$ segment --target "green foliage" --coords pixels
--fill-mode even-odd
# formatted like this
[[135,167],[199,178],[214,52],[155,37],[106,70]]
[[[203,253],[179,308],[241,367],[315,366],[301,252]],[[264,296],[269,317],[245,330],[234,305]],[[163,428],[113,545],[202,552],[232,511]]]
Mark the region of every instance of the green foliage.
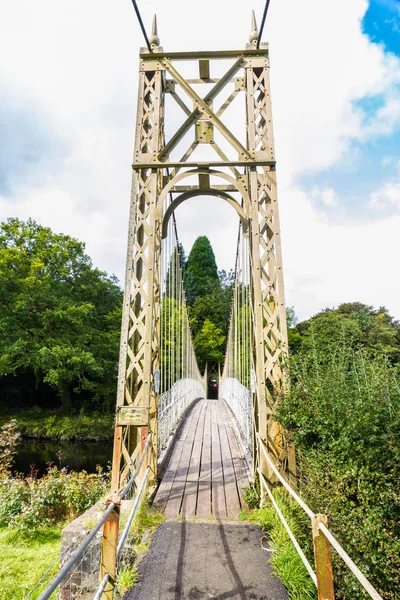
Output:
[[220,328],[218,327],[208,319],[206,319],[201,329],[196,336],[194,342],[194,346],[198,364],[201,371],[203,371],[207,362],[223,363],[226,338]]
[[38,382],[43,381],[56,390],[63,404],[67,406],[71,404],[72,393],[88,392],[95,401],[110,401],[114,391],[118,350],[122,295],[115,279],[93,267],[90,259],[84,252],[84,244],[68,236],[57,234],[31,220],[24,222],[17,219],[10,219],[0,225],[0,375],[5,376],[19,373],[22,368],[34,373]]
[[374,354],[384,354],[393,363],[400,362],[400,323],[394,320],[385,308],[381,306],[377,311],[370,306],[355,302],[342,304],[336,309],[332,310],[328,309],[319,313],[307,321],[297,324],[291,319],[291,309],[288,309],[289,340],[291,351],[296,352],[303,351],[308,352],[314,344],[318,351],[329,351],[330,347],[338,343],[344,337],[350,340],[353,347],[364,348]]
[[[113,431],[114,416],[111,412],[107,413],[91,412],[87,415],[82,409],[78,414],[74,414],[60,410],[47,410],[36,407],[31,409],[27,409],[15,413],[15,417],[18,421],[18,427],[23,437],[44,439],[73,440],[77,439],[84,440],[91,440],[112,439]],[[0,425],[8,422],[13,415],[9,413],[0,413]]]
[[217,287],[213,293],[202,296],[196,299],[190,308],[190,324],[194,337],[200,332],[206,320],[207,319],[219,327],[226,338],[228,334],[230,317],[232,290],[227,287]]
[[23,532],[31,533],[40,528],[50,527],[75,517],[89,508],[105,493],[109,477],[100,471],[95,474],[88,474],[84,472],[72,472],[68,473],[64,470],[59,470],[55,467],[50,467],[47,474],[38,480],[34,476],[24,477],[4,475],[0,478],[0,522],[12,528],[16,528]]
[[259,507],[260,503],[260,492],[259,479],[257,474],[254,483],[251,483],[243,488],[242,495],[243,501],[245,502],[249,509],[254,509]]
[[[256,523],[261,526],[267,537],[268,542],[272,550],[270,561],[275,572],[282,581],[287,589],[289,598],[293,600],[315,600],[317,596],[316,589],[310,577],[279,518],[274,507],[268,501],[268,504],[254,511],[252,515],[247,516],[248,520]],[[274,496],[292,531],[306,553],[312,556],[310,545],[311,532],[306,533],[302,516],[297,506],[283,490],[275,490]]]
[[190,307],[197,298],[211,294],[220,286],[220,281],[214,253],[210,243],[206,236],[199,236],[196,240],[188,257],[184,274],[184,280],[188,303]]
[[[345,549],[385,599],[395,598],[400,585],[399,537],[400,533],[400,495],[398,485],[400,474],[400,377],[398,365],[394,364],[397,351],[398,324],[394,322],[384,309],[376,311],[359,304],[347,304],[334,311],[325,311],[297,328],[302,334],[301,349],[291,357],[291,393],[281,398],[276,415],[281,424],[293,433],[303,482],[302,495],[314,511],[328,514],[331,529]],[[335,559],[336,586],[339,598],[362,599],[364,595],[341,561]]]
[[11,421],[3,425],[0,430],[0,475],[9,472],[12,466],[14,456],[16,452],[16,446],[20,437],[20,434],[16,420],[12,419]]
[[117,575],[116,588],[117,594],[121,597],[127,592],[134,587],[137,581],[138,573],[138,568],[135,566],[122,566],[118,571]]

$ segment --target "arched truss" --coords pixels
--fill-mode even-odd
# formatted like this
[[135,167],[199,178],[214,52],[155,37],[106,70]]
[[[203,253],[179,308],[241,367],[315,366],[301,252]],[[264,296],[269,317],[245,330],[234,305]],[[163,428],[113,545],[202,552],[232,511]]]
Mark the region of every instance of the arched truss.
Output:
[[185,201],[192,197],[203,196],[215,196],[227,201],[236,211],[238,213],[242,226],[243,235],[248,238],[248,219],[247,219],[243,209],[233,197],[226,192],[210,188],[206,189],[199,189],[186,192],[181,194],[171,202],[164,214],[162,224],[162,238],[164,239],[167,237],[169,220],[176,208]]

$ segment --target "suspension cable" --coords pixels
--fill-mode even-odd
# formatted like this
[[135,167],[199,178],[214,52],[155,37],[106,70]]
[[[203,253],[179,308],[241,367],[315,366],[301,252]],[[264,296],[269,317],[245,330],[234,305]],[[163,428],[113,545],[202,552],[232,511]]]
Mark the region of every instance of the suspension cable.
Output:
[[136,0],[131,0],[133,6],[138,20],[139,24],[147,45],[149,52],[152,52],[152,50],[149,39],[146,32],[143,22]]
[[270,4],[270,0],[266,0],[262,19],[260,27],[259,35],[258,36],[256,48],[259,49],[260,44],[267,15],[268,9]]

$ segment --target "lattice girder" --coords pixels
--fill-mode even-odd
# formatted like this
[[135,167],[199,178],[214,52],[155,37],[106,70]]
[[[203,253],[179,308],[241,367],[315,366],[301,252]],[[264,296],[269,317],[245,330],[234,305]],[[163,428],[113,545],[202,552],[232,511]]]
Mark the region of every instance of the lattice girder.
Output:
[[[246,229],[249,222],[249,243],[251,255],[251,311],[254,328],[250,333],[256,384],[254,411],[257,430],[266,441],[273,434],[277,440],[279,436],[270,417],[272,409],[272,392],[282,389],[284,382],[283,359],[287,351],[287,337],[275,169],[275,158],[271,112],[268,51],[264,44],[257,50],[253,44],[245,50],[236,52],[164,53],[161,48],[141,52],[138,107],[134,156],[133,174],[119,371],[113,469],[113,490],[118,491],[129,471],[128,459],[137,455],[149,430],[153,434],[151,466],[155,478],[157,467],[157,391],[155,385],[155,373],[159,367],[160,337],[160,270],[161,236],[165,207],[167,195],[180,193],[185,187],[185,198],[199,193],[219,195],[235,206]],[[246,98],[246,134],[242,140],[224,120],[228,109],[243,93]],[[169,140],[164,140],[164,107],[167,93],[171,95],[184,120],[171,135]],[[211,60],[230,60],[231,64],[223,75],[215,79],[202,77],[202,67]],[[200,79],[189,80],[183,77],[176,63],[181,60],[199,63]],[[146,409],[147,418],[135,425],[126,423],[120,417],[123,407],[131,407],[132,415],[145,414],[141,409]],[[210,157],[202,162],[189,162],[201,143],[203,150],[209,150]],[[170,158],[178,144],[184,140],[188,142],[180,160],[175,161]],[[194,84],[213,83],[213,87],[202,98]],[[185,186],[180,183],[185,177],[195,175],[198,183]],[[220,135],[221,142],[216,142],[212,133],[208,135],[204,121]],[[235,357],[234,346],[227,349]],[[219,96],[230,85],[230,90]],[[185,102],[179,92],[185,93]]]

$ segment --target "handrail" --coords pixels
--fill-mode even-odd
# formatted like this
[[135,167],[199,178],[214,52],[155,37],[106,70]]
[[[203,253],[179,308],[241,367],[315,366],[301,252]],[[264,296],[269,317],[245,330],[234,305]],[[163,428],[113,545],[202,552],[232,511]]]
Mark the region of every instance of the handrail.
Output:
[[364,588],[370,595],[374,600],[383,600],[379,593],[375,589],[370,583],[353,561],[326,526],[322,523],[318,523],[318,527],[348,567]]
[[[90,532],[78,549],[74,553],[69,560],[59,572],[38,598],[38,600],[47,600],[60,584],[72,569],[75,563],[80,559],[91,542],[110,516],[116,507],[129,491],[138,475],[143,464],[152,435],[152,433],[149,433],[141,456],[136,469],[133,475],[119,495],[113,496],[109,505],[98,522]],[[140,489],[140,494],[143,488],[141,484]],[[148,479],[146,475],[143,479]]]
[[262,439],[257,432],[257,438],[261,443],[261,449],[263,453],[266,460],[279,480],[284,486],[288,492],[296,501],[303,509],[310,518],[312,518],[316,515],[313,512],[306,504],[297,494],[293,489],[281,475],[272,461],[269,456],[265,447]]
[[69,560],[59,572],[53,580],[46,588],[43,593],[39,596],[38,600],[47,600],[59,585],[72,568],[76,562],[83,554],[85,550],[96,535],[116,506],[116,502],[111,502],[104,514],[85,540]]
[[257,470],[259,474],[261,483],[263,484],[276,511],[292,542],[300,557],[308,572],[316,587],[317,587],[317,578],[315,573],[306,557],[301,549],[301,548],[290,528],[285,518],[272,494],[272,493],[260,469]]
[[[384,600],[363,574],[339,543],[324,523],[319,520],[320,515],[316,515],[298,495],[279,472],[268,453],[263,440],[257,432],[257,441],[263,453],[265,459],[275,474],[286,490],[295,500],[311,519],[323,536],[335,550],[362,586],[367,592],[373,600]],[[261,483],[263,483],[274,506],[286,530],[306,568],[317,587],[319,592],[318,577],[319,566],[318,561],[322,559],[318,556],[314,538],[314,552],[317,570],[317,574],[314,578],[307,566],[308,565],[313,573],[314,573],[283,516],[263,476],[261,469],[258,469]],[[332,592],[333,590],[333,581],[332,583]]]
[[143,464],[144,459],[146,455],[149,444],[152,437],[152,433],[150,432],[147,438],[142,454],[140,458],[136,469],[131,478],[123,489],[119,495],[120,499],[124,498],[131,488],[137,476],[138,475]]
[[110,578],[110,574],[106,573],[103,578],[92,600],[100,600],[101,596],[103,593]]
[[117,547],[117,551],[116,555],[118,560],[119,556],[129,532],[132,522],[139,504],[140,499],[148,478],[150,467],[147,467],[146,472],[143,478],[140,486],[137,493],[133,507],[127,521],[126,525],[124,529]]

